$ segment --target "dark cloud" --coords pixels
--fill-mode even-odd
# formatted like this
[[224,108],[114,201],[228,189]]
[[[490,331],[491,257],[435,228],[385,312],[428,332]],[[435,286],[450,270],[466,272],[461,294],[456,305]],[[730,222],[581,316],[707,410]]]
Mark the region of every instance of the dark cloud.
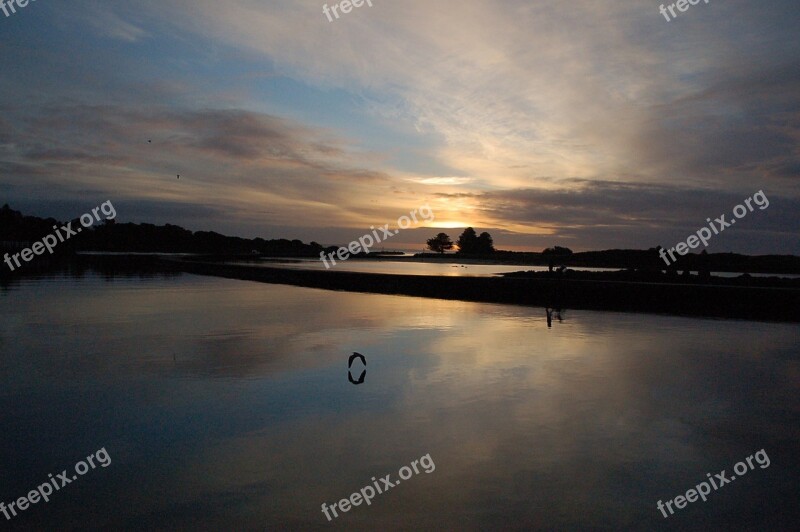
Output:
[[190,144],[198,148],[235,159],[281,158],[305,161],[311,155],[317,154],[338,156],[343,155],[341,149],[318,140],[312,140],[319,135],[309,129],[299,127],[277,117],[238,110],[209,110],[211,111],[191,112],[172,115],[175,124],[188,134]]
[[767,64],[745,62],[727,63],[709,73],[704,87],[691,95],[654,107],[634,150],[644,160],[695,176],[712,176],[727,172],[744,172],[752,174],[774,176],[768,169],[775,167],[783,167],[800,157],[798,142],[800,137],[800,62],[795,57],[780,57],[770,59]]
[[[307,11],[287,0],[258,6],[233,3],[220,12],[217,3],[203,0],[147,1],[135,7],[120,0],[99,3],[80,0],[80,8],[51,5],[36,25],[25,26],[20,16],[4,28],[0,106],[0,182],[7,201],[44,215],[71,216],[85,204],[114,199],[124,219],[172,223],[248,236],[262,234],[348,242],[354,223],[398,216],[379,203],[430,197],[453,200],[452,219],[468,221],[473,205],[482,219],[502,227],[546,227],[553,235],[537,236],[489,228],[499,245],[530,245],[535,248],[562,242],[575,248],[666,246],[763,187],[771,201],[770,209],[753,213],[718,243],[742,251],[798,251],[797,178],[800,174],[800,16],[796,0],[727,0],[692,9],[673,22],[664,22],[654,6],[624,6],[615,0],[576,0],[569,5],[509,0],[502,10],[485,2],[445,0],[434,12],[420,0],[392,4],[379,31],[371,26],[342,35],[308,31]],[[394,130],[380,121],[403,124],[421,134],[419,143],[404,140],[378,154],[360,151],[379,136],[388,144]],[[356,139],[342,138],[337,131],[355,132]],[[335,131],[303,124],[328,123]],[[460,31],[441,34],[442,23]],[[304,117],[302,123],[283,116]]]
[[[150,197],[159,191],[147,188],[164,186],[179,173],[192,183],[201,182],[218,189],[227,187],[229,196],[245,195],[250,191],[260,191],[285,200],[306,201],[311,190],[322,201],[341,204],[360,189],[388,183],[391,177],[383,173],[356,167],[342,141],[328,131],[311,128],[274,116],[240,110],[177,110],[149,106],[134,108],[124,106],[66,104],[41,107],[3,108],[0,137],[9,139],[0,162],[4,182],[15,185],[10,201],[38,195],[44,202],[55,193],[75,197],[77,189],[91,190],[95,194],[137,198],[136,187],[142,190],[140,201],[153,201]],[[165,198],[163,212],[169,212],[175,200]],[[48,193],[33,192],[47,182]],[[38,185],[30,181],[37,177]]]
[[800,160],[796,159],[794,160],[790,160],[765,166],[764,170],[768,176],[780,178],[800,178]]
[[[500,231],[495,237],[496,241],[510,244],[539,246],[557,243],[576,246],[580,249],[593,249],[609,247],[632,248],[646,248],[682,240],[705,224],[706,218],[715,218],[724,213],[730,220],[732,209],[759,190],[725,191],[573,179],[565,181],[558,189],[525,189],[491,192],[471,196],[484,216],[502,225],[527,225],[538,228],[550,228],[554,234],[545,236],[522,235]],[[798,254],[800,250],[800,201],[780,195],[773,195],[767,187],[764,191],[770,206],[763,210],[757,207],[735,228],[714,239],[712,248]],[[462,198],[465,194],[453,194],[453,198]]]

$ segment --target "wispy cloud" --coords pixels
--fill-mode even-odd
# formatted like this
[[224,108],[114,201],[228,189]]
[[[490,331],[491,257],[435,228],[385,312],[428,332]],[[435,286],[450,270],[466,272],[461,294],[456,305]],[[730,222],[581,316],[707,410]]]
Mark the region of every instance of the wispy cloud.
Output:
[[[461,0],[382,2],[329,24],[319,5],[288,0],[192,0],[125,2],[77,1],[78,7],[50,8],[59,38],[79,51],[69,57],[44,41],[47,34],[18,29],[14,53],[3,53],[0,66],[9,75],[0,81],[0,163],[6,190],[35,195],[109,189],[140,201],[228,205],[227,225],[252,231],[259,227],[359,227],[432,198],[440,222],[463,221],[496,229],[502,240],[539,246],[539,235],[568,238],[585,248],[626,237],[631,245],[653,241],[679,224],[707,216],[710,208],[762,188],[789,206],[797,200],[800,166],[800,45],[794,35],[800,20],[794,1],[778,0],[765,4],[728,0],[667,24],[654,5],[630,5],[610,0],[551,2]],[[770,225],[736,243],[748,250],[765,242],[800,253],[796,240],[771,238],[796,229],[792,213],[770,208]],[[167,179],[177,173],[193,177],[191,190]],[[34,191],[38,183],[53,185],[46,193]],[[7,95],[28,93],[23,102]],[[88,44],[87,33],[101,38]]]
[[105,9],[95,9],[92,14],[88,17],[92,24],[102,35],[116,39],[129,42],[135,42],[149,35],[145,30],[124,20],[113,12]]
[[427,185],[462,185],[470,183],[474,181],[472,178],[466,177],[431,177],[427,178],[420,178],[413,180],[419,183]]

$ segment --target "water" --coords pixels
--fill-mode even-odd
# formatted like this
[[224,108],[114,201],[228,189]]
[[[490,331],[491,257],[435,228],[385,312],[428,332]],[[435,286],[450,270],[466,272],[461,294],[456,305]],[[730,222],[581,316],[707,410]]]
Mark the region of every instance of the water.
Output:
[[[415,275],[461,276],[494,276],[509,272],[530,271],[548,271],[548,266],[483,264],[477,263],[453,264],[436,260],[430,261],[413,261],[409,260],[399,261],[366,259],[368,260],[351,259],[344,261],[337,260],[335,265],[331,264],[328,258],[329,271],[344,271],[368,273]],[[325,266],[320,259],[268,259],[260,263],[246,262],[231,262],[231,264],[246,264],[250,266],[275,267],[293,269],[316,270],[326,270]],[[597,268],[579,268],[588,271],[617,271],[617,269]]]
[[[484,264],[468,261],[463,264],[454,264],[432,260],[424,261],[410,260],[370,259],[364,260],[352,259],[345,261],[337,261],[333,266],[328,259],[329,271],[346,271],[368,273],[415,275],[462,276],[495,276],[510,272],[529,271],[543,272],[548,270],[548,266],[522,265]],[[256,267],[277,267],[289,269],[318,270],[323,271],[327,269],[320,259],[286,259],[266,259],[261,262],[229,262],[233,264],[243,264]],[[768,274],[752,273],[750,277],[776,277],[797,279],[800,275],[786,274]],[[583,271],[618,271],[622,268],[573,267],[573,269]],[[714,276],[728,278],[740,277],[742,273],[722,272],[710,272]],[[698,275],[698,271],[692,271],[692,275]]]
[[[268,530],[341,528],[371,530],[596,529],[785,529],[797,521],[800,366],[797,355],[800,331],[795,325],[566,310],[548,329],[544,309],[329,291],[184,275],[173,278],[105,278],[89,276],[25,281],[0,294],[0,500],[10,503],[75,463],[104,446],[112,464],[92,470],[8,522],[13,529]],[[665,519],[655,505],[684,493],[712,475],[763,449],[771,461]],[[389,473],[395,482],[400,468],[429,453],[436,470],[420,473],[329,522],[321,510]],[[356,351],[368,360],[363,385],[348,382],[347,360]]]

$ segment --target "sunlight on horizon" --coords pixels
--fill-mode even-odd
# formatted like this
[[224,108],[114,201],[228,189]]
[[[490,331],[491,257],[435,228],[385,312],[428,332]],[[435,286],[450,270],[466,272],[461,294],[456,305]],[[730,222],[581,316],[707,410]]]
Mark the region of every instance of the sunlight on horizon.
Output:
[[459,228],[474,227],[474,225],[466,222],[458,221],[435,221],[425,226],[435,228],[450,229]]

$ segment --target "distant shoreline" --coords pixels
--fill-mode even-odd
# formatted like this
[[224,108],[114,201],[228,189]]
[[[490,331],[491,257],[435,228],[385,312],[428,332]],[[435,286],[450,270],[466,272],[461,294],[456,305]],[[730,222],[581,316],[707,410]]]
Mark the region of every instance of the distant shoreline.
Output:
[[[519,266],[522,271],[527,267],[549,267],[549,262],[545,260],[499,259],[484,257],[467,257],[453,253],[444,255],[432,254],[399,255],[383,255],[374,252],[367,255],[362,254],[351,257],[347,260],[362,261],[380,261],[426,263],[437,262],[465,265],[482,265]],[[736,274],[791,275],[800,275],[800,269],[792,265],[782,268],[743,268],[723,267],[713,268],[714,272]],[[590,263],[583,261],[571,261],[555,261],[554,265],[563,265],[575,269],[590,269],[621,270],[630,269],[631,265],[622,265],[610,262]],[[314,256],[279,257],[265,256],[238,256],[238,260],[257,260],[263,262],[285,262],[295,260],[303,260],[309,261],[319,260]],[[698,271],[697,263],[685,263],[682,267],[674,268],[678,271],[683,271],[687,268],[691,271]],[[740,256],[749,259],[758,259],[762,257]],[[215,259],[227,256],[209,256]],[[786,256],[795,260],[795,256]],[[778,256],[763,256],[767,257],[780,257]],[[662,269],[667,269],[665,265]]]
[[327,289],[492,303],[512,304],[569,309],[660,313],[678,315],[743,319],[763,321],[800,322],[800,289],[794,285],[783,287],[707,284],[675,282],[671,283],[575,279],[541,276],[457,277],[410,275],[395,275],[338,271],[322,271],[236,265],[207,262],[170,260],[162,262],[183,272],[244,280]]
[[554,308],[649,313],[780,322],[800,322],[800,279],[761,278],[745,276],[734,278],[687,276],[657,272],[623,270],[600,272],[566,270],[562,273],[542,271],[519,271],[499,276],[453,276],[367,273],[339,270],[292,269],[260,265],[234,264],[222,261],[243,260],[243,256],[196,256],[124,254],[75,256],[34,263],[18,274],[0,274],[0,288],[7,289],[24,278],[66,273],[74,277],[93,270],[107,277],[138,275],[146,277],[157,275],[173,276],[185,273],[323,289]]

